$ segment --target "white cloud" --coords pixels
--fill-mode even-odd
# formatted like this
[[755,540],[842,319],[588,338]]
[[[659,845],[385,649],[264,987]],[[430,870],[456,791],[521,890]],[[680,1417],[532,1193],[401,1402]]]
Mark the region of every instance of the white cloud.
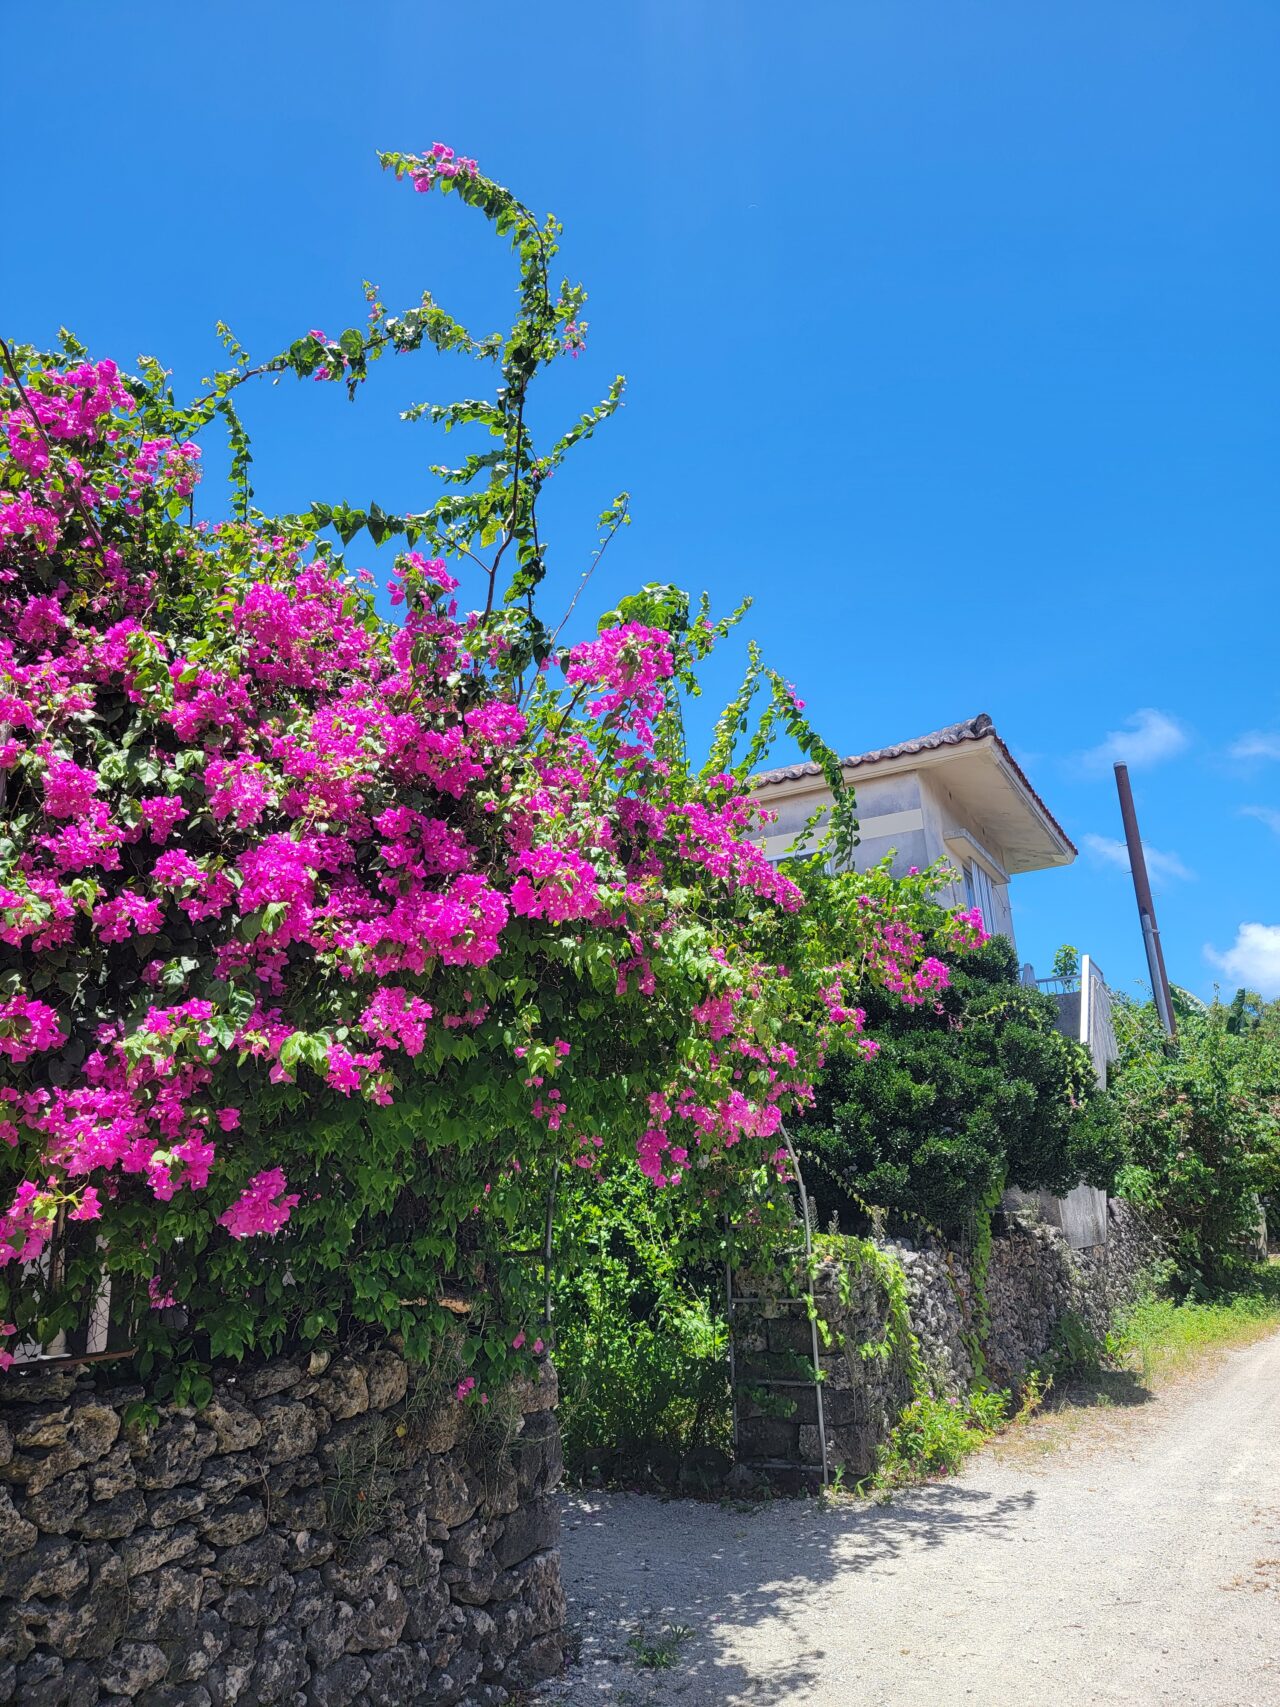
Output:
[[[1195,875],[1176,854],[1162,851],[1144,843],[1143,847],[1149,878],[1157,884],[1172,880],[1192,880]],[[1128,873],[1130,868],[1128,850],[1124,841],[1096,834],[1090,833],[1081,837],[1086,850],[1097,860]]]
[[1082,763],[1091,769],[1104,769],[1119,761],[1137,768],[1152,766],[1176,755],[1185,749],[1189,740],[1187,732],[1176,719],[1156,709],[1144,707],[1127,718],[1123,727],[1109,732],[1102,743],[1081,755]]
[[1235,943],[1223,953],[1206,944],[1205,953],[1208,960],[1226,973],[1232,982],[1257,991],[1267,998],[1280,997],[1280,925],[1267,925],[1252,922],[1239,925]]
[[1254,817],[1263,823],[1276,834],[1280,836],[1280,810],[1261,806],[1246,806],[1241,809],[1242,815]]
[[1249,731],[1237,739],[1230,748],[1230,756],[1236,760],[1280,759],[1280,734],[1257,731]]

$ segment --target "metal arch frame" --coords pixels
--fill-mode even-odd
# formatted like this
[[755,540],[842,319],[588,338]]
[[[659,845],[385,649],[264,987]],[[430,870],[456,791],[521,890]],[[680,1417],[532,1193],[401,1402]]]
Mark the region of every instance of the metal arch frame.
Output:
[[[802,1296],[785,1301],[795,1303],[805,1302],[810,1325],[811,1357],[821,1458],[822,1487],[825,1492],[831,1483],[830,1460],[826,1427],[816,1301],[813,1288],[811,1207],[797,1153],[785,1125],[780,1131],[795,1181],[799,1189],[804,1242],[805,1270],[805,1290]],[[740,1441],[740,1423],[735,1342],[736,1306],[749,1301],[735,1297],[731,1256],[726,1250],[725,1271],[726,1299],[729,1323],[728,1354],[731,1396],[733,1438],[736,1451]],[[726,1220],[726,1235],[732,1231]]]

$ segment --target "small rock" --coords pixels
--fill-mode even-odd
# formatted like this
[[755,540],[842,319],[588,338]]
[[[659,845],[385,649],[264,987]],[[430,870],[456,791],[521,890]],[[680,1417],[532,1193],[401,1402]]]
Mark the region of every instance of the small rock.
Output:
[[254,1539],[265,1531],[267,1524],[265,1508],[261,1501],[241,1496],[228,1505],[222,1506],[204,1517],[198,1525],[199,1533],[205,1540],[218,1547],[241,1544]]
[[52,1654],[37,1654],[17,1669],[17,1687],[13,1700],[22,1707],[37,1707],[60,1694],[60,1686],[64,1670],[63,1660]]
[[251,1586],[265,1582],[279,1570],[285,1553],[285,1543],[281,1537],[273,1533],[268,1533],[255,1540],[227,1547],[218,1554],[216,1573],[228,1586]]
[[152,1496],[148,1503],[149,1521],[153,1527],[162,1528],[181,1523],[188,1523],[201,1515],[206,1505],[206,1495],[194,1488],[177,1488],[171,1491]]
[[262,1455],[268,1465],[277,1465],[306,1456],[314,1451],[319,1436],[315,1415],[307,1405],[282,1399],[263,1406],[261,1416],[263,1426]]
[[345,1420],[364,1412],[369,1408],[370,1398],[368,1383],[365,1374],[354,1360],[343,1358],[334,1363],[327,1374],[316,1386],[317,1398],[335,1420]]
[[21,1403],[60,1402],[70,1397],[74,1391],[78,1377],[74,1370],[40,1373],[32,1370],[10,1371],[6,1376],[6,1391],[4,1396],[6,1404],[15,1405]]
[[236,1386],[245,1397],[251,1400],[258,1400],[270,1397],[296,1385],[303,1377],[303,1367],[301,1363],[285,1359],[279,1359],[244,1372],[236,1376]]
[[234,1453],[256,1446],[262,1438],[262,1425],[254,1413],[237,1399],[220,1393],[211,1402],[202,1414],[202,1420],[213,1429],[218,1453]]
[[451,1459],[442,1459],[431,1467],[431,1482],[422,1500],[422,1509],[427,1517],[452,1529],[464,1522],[474,1513],[480,1501],[482,1490]]
[[284,1532],[295,1532],[308,1529],[322,1529],[328,1525],[329,1515],[324,1493],[318,1488],[305,1488],[286,1495],[272,1505],[272,1523]]
[[408,1369],[402,1358],[389,1351],[376,1351],[364,1358],[364,1370],[369,1396],[369,1409],[379,1411],[400,1402],[406,1395],[408,1384]]
[[170,1673],[170,1681],[174,1683],[197,1681],[203,1677],[226,1650],[231,1640],[231,1632],[225,1620],[215,1611],[203,1610],[191,1637],[182,1646],[179,1657],[175,1660]]
[[24,1508],[25,1516],[46,1534],[65,1534],[74,1527],[87,1508],[89,1501],[88,1479],[84,1471],[75,1471],[60,1477],[35,1494],[29,1493]]
[[390,1543],[385,1535],[375,1534],[350,1546],[341,1560],[328,1564],[322,1574],[325,1587],[344,1599],[355,1601],[367,1597],[382,1576],[391,1558]]
[[219,1612],[229,1625],[242,1629],[252,1629],[262,1625],[280,1622],[294,1599],[296,1592],[295,1580],[286,1572],[279,1572],[265,1584],[231,1589],[219,1602]]
[[401,1644],[368,1659],[368,1707],[403,1707],[407,1703],[428,1698],[423,1687],[428,1683],[429,1669],[408,1645]]
[[464,1570],[455,1566],[447,1566],[441,1571],[442,1579],[450,1585],[450,1593],[454,1601],[467,1607],[487,1604],[495,1594],[495,1585],[499,1576],[499,1567],[493,1555],[485,1555],[475,1567]]
[[0,1485],[0,1561],[24,1553],[35,1543],[38,1533],[36,1527],[19,1514],[7,1489]]
[[451,1604],[447,1590],[442,1585],[415,1589],[409,1599],[409,1615],[403,1633],[406,1639],[417,1642],[431,1642],[436,1636],[441,1623],[450,1612]]
[[304,1624],[297,1616],[297,1601],[294,1608],[295,1619],[305,1630],[308,1649],[313,1662],[318,1667],[330,1667],[345,1653],[355,1624],[355,1610],[346,1602],[330,1600],[322,1613]]
[[188,1525],[176,1525],[164,1530],[148,1530],[125,1540],[119,1551],[127,1574],[131,1577],[154,1571],[186,1557],[196,1550],[198,1542],[194,1528]]
[[19,1618],[16,1608],[11,1605],[0,1605],[0,1665],[20,1662],[30,1654],[35,1646],[35,1640],[23,1620]]
[[375,1587],[374,1594],[355,1607],[355,1617],[347,1645],[349,1652],[379,1651],[391,1648],[401,1637],[409,1612],[408,1603],[395,1578],[389,1574]]
[[[363,1692],[369,1680],[369,1668],[364,1660],[354,1655],[345,1655],[331,1665],[312,1674],[308,1692],[308,1701],[316,1707],[349,1707]],[[408,1697],[402,1697],[401,1702],[407,1704]]]
[[563,1668],[563,1638],[559,1633],[547,1635],[533,1642],[520,1654],[517,1665],[513,1669],[522,1683],[531,1684],[546,1681],[558,1675]]
[[506,1462],[501,1462],[496,1465],[485,1467],[485,1490],[482,1505],[483,1512],[490,1517],[501,1517],[516,1511],[520,1503],[520,1486],[518,1474],[514,1466]]
[[253,1485],[262,1486],[262,1470],[246,1452],[208,1458],[202,1467],[198,1485],[210,1502],[230,1501],[243,1490]]
[[175,1417],[161,1425],[149,1434],[142,1449],[134,1453],[139,1485],[147,1489],[170,1489],[196,1481],[201,1465],[216,1450],[216,1438],[211,1428],[198,1428],[191,1418]]
[[488,1531],[478,1520],[473,1519],[454,1531],[443,1550],[445,1559],[451,1564],[467,1569],[473,1568],[480,1562],[488,1548]]
[[149,1689],[137,1698],[135,1707],[212,1707],[212,1697],[210,1691],[202,1683],[171,1684],[165,1683]]
[[96,1399],[90,1394],[82,1397],[73,1405],[68,1432],[70,1442],[86,1463],[96,1463],[106,1456],[114,1446],[121,1432],[121,1418],[117,1409]]
[[137,1476],[128,1447],[125,1443],[119,1443],[102,1460],[88,1469],[90,1488],[94,1501],[110,1500],[120,1493],[137,1486]]
[[201,1577],[184,1566],[169,1564],[149,1574],[132,1577],[128,1582],[129,1607],[127,1635],[140,1640],[175,1641],[189,1636],[194,1629],[202,1603],[203,1585]]
[[0,1580],[5,1596],[15,1601],[35,1599],[68,1600],[89,1582],[88,1551],[72,1542],[45,1538],[40,1540],[20,1559],[7,1566]]
[[114,1498],[91,1503],[76,1525],[80,1534],[89,1539],[102,1540],[117,1540],[130,1536],[147,1517],[146,1501],[142,1493],[135,1489],[118,1494]]
[[412,1425],[412,1440],[417,1451],[426,1454],[439,1454],[449,1451],[461,1440],[469,1420],[466,1407],[454,1402],[451,1395],[446,1401],[435,1405],[425,1416],[415,1419]]
[[163,1650],[154,1644],[124,1641],[120,1643],[102,1663],[99,1670],[99,1681],[103,1689],[130,1697],[137,1695],[145,1688],[164,1679],[169,1672],[170,1662]]
[[261,1704],[273,1704],[292,1700],[294,1693],[308,1682],[310,1671],[303,1638],[300,1633],[280,1626],[274,1626],[266,1631],[258,1650],[251,1676],[251,1689]]
[[522,1507],[506,1519],[502,1535],[494,1550],[497,1561],[504,1569],[513,1566],[534,1553],[554,1547],[559,1537],[560,1529],[559,1506],[550,1498],[544,1497]]
[[17,1446],[23,1448],[55,1448],[67,1444],[70,1410],[68,1406],[34,1412],[19,1428],[14,1438]]

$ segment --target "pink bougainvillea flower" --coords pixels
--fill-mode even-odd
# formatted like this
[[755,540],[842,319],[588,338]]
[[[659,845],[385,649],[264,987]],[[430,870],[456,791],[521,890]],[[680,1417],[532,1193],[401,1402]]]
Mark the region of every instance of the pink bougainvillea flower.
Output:
[[238,1200],[219,1217],[219,1222],[237,1239],[260,1235],[271,1235],[279,1231],[288,1221],[292,1210],[300,1200],[299,1194],[286,1195],[286,1179],[281,1169],[273,1168],[256,1174]]

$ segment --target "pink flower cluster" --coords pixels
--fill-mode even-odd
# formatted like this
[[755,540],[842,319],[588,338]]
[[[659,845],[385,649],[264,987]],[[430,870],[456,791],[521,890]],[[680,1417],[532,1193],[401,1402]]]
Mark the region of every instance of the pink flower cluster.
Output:
[[361,1026],[376,1043],[384,1047],[401,1048],[412,1058],[420,1054],[425,1045],[427,1025],[433,1014],[431,1005],[399,986],[387,985],[380,988],[360,1017]]
[[20,993],[0,1003],[0,1053],[6,1054],[18,1063],[27,1061],[34,1055],[59,1047],[67,1041],[65,1033],[61,1029],[56,1012],[46,1004]]
[[674,660],[669,633],[634,623],[605,631],[597,640],[572,647],[564,673],[568,682],[604,690],[587,704],[590,715],[601,719],[616,716],[626,707],[637,739],[646,745],[652,744],[652,723],[663,707],[664,697],[660,683],[674,675]]
[[990,939],[980,908],[975,906],[967,910],[960,910],[952,914],[949,927],[949,934],[952,941],[958,947],[963,949],[981,946]]
[[274,1234],[288,1221],[290,1213],[300,1200],[298,1194],[286,1194],[286,1182],[283,1172],[277,1167],[257,1174],[236,1201],[218,1220],[234,1238],[241,1239],[259,1234]]
[[450,180],[459,176],[474,177],[478,172],[476,160],[456,155],[453,149],[437,141],[419,160],[411,174],[414,189],[420,193],[429,191],[438,179]]

